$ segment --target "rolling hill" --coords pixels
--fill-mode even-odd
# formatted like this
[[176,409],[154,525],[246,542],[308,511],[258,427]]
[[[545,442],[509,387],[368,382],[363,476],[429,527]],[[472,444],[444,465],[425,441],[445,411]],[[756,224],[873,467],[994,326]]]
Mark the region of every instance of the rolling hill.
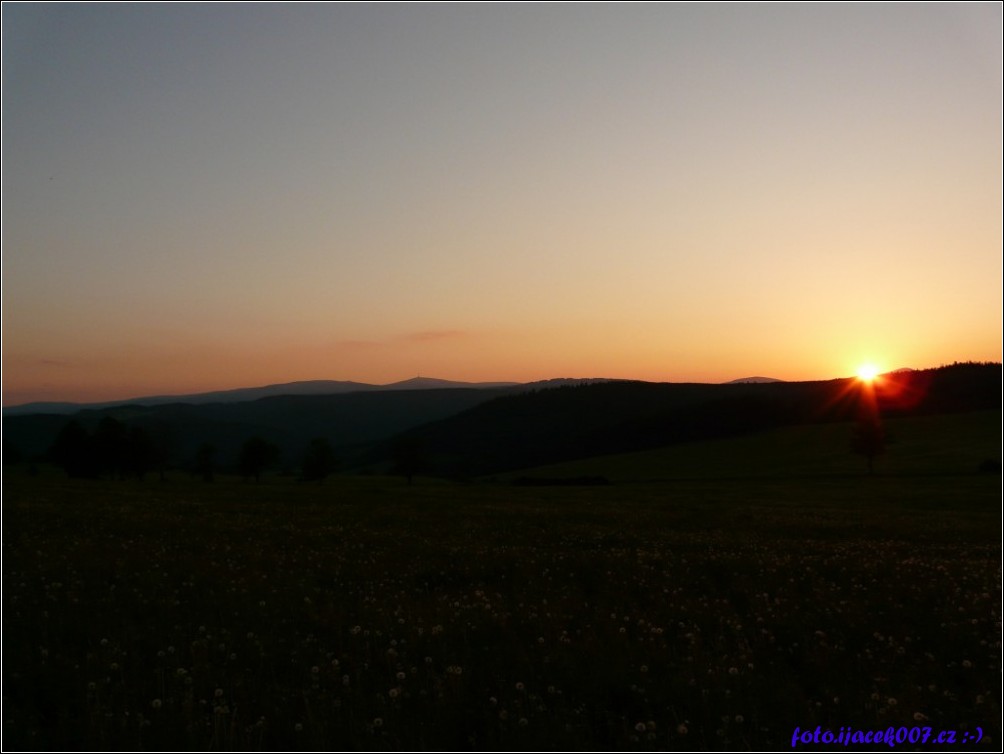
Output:
[[501,396],[452,417],[408,431],[403,437],[377,447],[367,459],[374,464],[391,460],[395,443],[406,441],[422,446],[429,470],[439,474],[483,475],[601,455],[631,452],[685,443],[741,436],[788,426],[854,421],[864,403],[874,400],[883,418],[1001,409],[1001,364],[960,364],[942,368],[888,374],[872,389],[853,378],[814,382],[735,383],[722,385],[627,382],[610,382]]
[[[233,467],[241,444],[256,435],[280,447],[282,468],[296,469],[310,440],[323,437],[335,448],[343,470],[387,470],[393,467],[396,449],[405,443],[420,448],[427,473],[457,476],[490,474],[602,455],[634,452],[692,442],[745,436],[783,427],[853,420],[861,404],[863,384],[853,379],[807,382],[665,383],[607,380],[556,380],[520,385],[490,383],[479,387],[423,378],[393,384],[353,389],[361,383],[303,383],[227,392],[230,400],[204,403],[186,397],[184,402],[138,403],[82,409],[71,415],[90,433],[108,415],[129,426],[143,429],[163,449],[170,466],[189,469],[198,448],[207,442],[215,447],[220,468]],[[937,369],[890,373],[876,385],[874,397],[884,418],[1001,409],[1001,364],[960,364]],[[42,458],[72,416],[44,414],[6,415],[3,420],[4,460]],[[254,390],[293,389],[307,394],[268,395],[250,400]],[[334,388],[346,391],[312,395],[310,391]]]
[[310,380],[192,394],[150,396],[93,403],[51,402],[36,402],[3,408],[3,417],[33,414],[74,414],[83,410],[99,410],[128,405],[140,405],[149,406],[169,404],[188,404],[199,405],[215,403],[232,403],[252,401],[263,398],[283,396],[326,395],[378,391],[419,390],[458,388],[480,388],[491,389],[516,386],[521,383],[508,382],[470,383],[417,376],[408,380],[382,385],[347,381],[325,380]]

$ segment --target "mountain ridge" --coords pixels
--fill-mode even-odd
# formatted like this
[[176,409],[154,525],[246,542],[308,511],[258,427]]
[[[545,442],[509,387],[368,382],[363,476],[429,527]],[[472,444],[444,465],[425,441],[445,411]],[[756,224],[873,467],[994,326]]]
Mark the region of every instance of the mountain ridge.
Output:
[[170,394],[143,396],[118,400],[94,402],[32,402],[3,407],[2,415],[6,417],[33,414],[72,414],[84,410],[99,410],[124,406],[141,405],[148,406],[176,404],[202,405],[216,403],[234,403],[252,401],[268,397],[295,395],[331,395],[358,392],[368,392],[402,390],[422,390],[459,388],[488,389],[520,386],[518,382],[463,382],[417,376],[413,378],[384,385],[351,381],[327,380],[306,380],[187,394]]

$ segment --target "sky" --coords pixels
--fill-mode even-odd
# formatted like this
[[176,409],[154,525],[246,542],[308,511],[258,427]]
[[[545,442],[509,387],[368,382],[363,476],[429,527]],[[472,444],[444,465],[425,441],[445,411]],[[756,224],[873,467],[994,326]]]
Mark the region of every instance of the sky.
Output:
[[923,368],[964,360],[1002,360],[1002,5],[955,2],[926,4],[2,4],[2,381],[4,406],[39,400],[97,401],[318,379],[387,383],[420,375],[467,381],[526,381],[559,377],[606,377],[678,382],[717,382],[756,375],[800,381],[853,375],[859,364]]

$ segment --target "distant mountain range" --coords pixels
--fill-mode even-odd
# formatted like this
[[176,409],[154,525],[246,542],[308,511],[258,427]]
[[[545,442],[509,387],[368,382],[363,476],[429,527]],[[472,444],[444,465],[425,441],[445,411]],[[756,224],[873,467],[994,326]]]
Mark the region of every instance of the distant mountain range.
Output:
[[732,380],[723,384],[755,384],[768,383],[783,382],[783,380],[767,377],[755,376]]
[[[503,388],[516,388],[535,390],[555,387],[625,381],[608,378],[555,378],[527,383],[511,382],[467,382],[417,376],[409,379],[383,385],[350,381],[326,380],[308,380],[190,394],[157,395],[98,402],[34,402],[4,407],[1,414],[6,417],[38,414],[71,415],[83,410],[99,410],[132,405],[153,406],[172,404],[201,405],[219,403],[238,403],[279,396],[313,396],[382,391],[457,389],[493,390]],[[765,377],[747,377],[722,384],[738,384],[782,382],[776,379]]]
[[90,403],[56,402],[36,402],[3,408],[3,416],[33,414],[73,414],[82,410],[97,410],[128,405],[139,405],[150,406],[181,403],[195,405],[244,402],[279,396],[331,395],[348,393],[376,391],[448,389],[460,388],[487,389],[513,387],[521,384],[513,382],[462,382],[417,376],[408,380],[382,385],[348,381],[322,380],[300,381],[193,394],[147,396],[120,400]]
[[[106,417],[143,431],[165,450],[171,468],[189,469],[201,445],[214,446],[219,469],[233,468],[242,444],[258,435],[281,449],[280,468],[295,470],[311,440],[322,437],[333,446],[344,470],[390,470],[401,443],[417,443],[426,455],[428,473],[463,476],[494,473],[594,455],[624,452],[761,431],[787,425],[854,420],[859,380],[852,378],[807,382],[788,382],[758,377],[735,380],[730,384],[646,382],[627,380],[565,378],[529,383],[465,383],[421,377],[387,385],[332,381],[310,381],[185,396],[158,396],[108,404],[30,404],[3,410],[3,460],[42,459],[71,419],[92,434]],[[929,370],[888,372],[875,393],[884,416],[1001,409],[1001,364],[964,363]]]

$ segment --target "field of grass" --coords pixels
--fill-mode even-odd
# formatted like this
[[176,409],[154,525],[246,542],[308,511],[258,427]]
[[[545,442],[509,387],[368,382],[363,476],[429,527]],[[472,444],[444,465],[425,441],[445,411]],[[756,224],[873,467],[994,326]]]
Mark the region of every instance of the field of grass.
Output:
[[[633,474],[588,467],[621,483],[594,487],[532,487],[344,476],[312,486],[272,477],[257,485],[224,478],[210,485],[176,474],[165,480],[88,482],[5,473],[3,484],[3,750],[86,749],[788,749],[794,728],[919,726],[984,734],[978,749],[1000,748],[1001,626],[1000,477],[945,467],[936,473],[881,473],[869,478],[852,455],[853,471],[828,467],[762,475],[720,469],[721,446],[710,444],[675,466],[663,450],[661,481],[623,481]],[[807,447],[780,434],[757,445],[764,460],[782,446]],[[963,432],[950,458],[968,458],[981,443]],[[920,453],[935,433],[899,438]],[[635,458],[634,476],[652,478]]]

